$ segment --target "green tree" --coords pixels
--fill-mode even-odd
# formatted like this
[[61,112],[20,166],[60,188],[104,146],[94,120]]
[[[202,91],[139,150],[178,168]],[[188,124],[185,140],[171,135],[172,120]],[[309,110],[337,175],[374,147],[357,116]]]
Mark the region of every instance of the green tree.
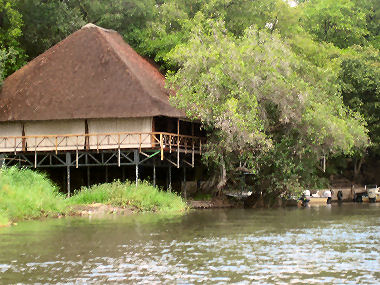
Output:
[[277,34],[248,27],[243,37],[237,38],[226,30],[223,22],[207,20],[193,29],[193,33],[188,43],[179,46],[169,55],[180,67],[178,72],[169,74],[168,81],[171,87],[176,89],[178,95],[172,99],[175,104],[186,111],[188,116],[201,119],[206,129],[212,130],[205,157],[211,165],[221,168],[219,189],[226,184],[229,173],[241,165],[248,167],[265,187],[265,191],[276,196],[292,191],[311,182],[310,177],[314,173],[320,156],[343,152],[348,154],[356,147],[360,148],[366,145],[367,141],[366,129],[360,115],[351,111],[345,107],[340,96],[335,74],[328,70],[320,68],[301,58]]
[[352,0],[337,0],[333,1],[327,0],[312,0],[306,2],[304,7],[303,26],[309,32],[314,35],[317,40],[321,41],[330,42],[342,49],[354,44],[364,44],[369,33],[366,26],[366,13]]
[[146,26],[146,24],[152,20],[156,10],[156,2],[153,0],[115,0],[111,1],[93,0],[70,0],[68,5],[72,8],[79,10],[85,22],[95,24],[108,29],[113,29],[119,32],[129,44],[135,48],[137,48],[140,41],[142,31]]
[[79,11],[77,8],[70,8],[67,3],[68,1],[62,1],[48,0],[44,1],[36,0],[17,0],[17,9],[21,14],[25,24],[22,28],[22,36],[21,41],[29,57],[34,58],[78,29],[85,24]]
[[22,31],[21,29],[23,25],[22,16],[16,9],[14,1],[8,0],[0,0],[0,69],[0,80],[9,75],[22,66],[25,62],[25,54],[19,43],[19,39],[22,35]]
[[[363,115],[368,125],[369,133],[371,144],[369,150],[370,156],[380,156],[380,75],[379,50],[369,47],[362,47],[356,46],[346,51],[342,57],[341,66],[339,77],[341,83],[342,93],[345,104]],[[354,177],[357,178],[361,166],[365,159],[363,152],[358,152],[355,157],[354,170]]]

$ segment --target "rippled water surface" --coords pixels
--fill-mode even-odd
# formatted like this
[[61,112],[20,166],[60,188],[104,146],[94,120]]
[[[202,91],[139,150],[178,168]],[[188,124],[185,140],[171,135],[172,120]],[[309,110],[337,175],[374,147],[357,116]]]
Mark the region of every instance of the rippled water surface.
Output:
[[0,284],[17,283],[108,283],[190,284],[195,283],[284,284],[293,283],[380,284],[380,205],[350,205],[301,209],[239,209],[194,211],[181,217],[169,217],[150,214],[100,219],[74,218],[25,222],[13,227],[0,229]]

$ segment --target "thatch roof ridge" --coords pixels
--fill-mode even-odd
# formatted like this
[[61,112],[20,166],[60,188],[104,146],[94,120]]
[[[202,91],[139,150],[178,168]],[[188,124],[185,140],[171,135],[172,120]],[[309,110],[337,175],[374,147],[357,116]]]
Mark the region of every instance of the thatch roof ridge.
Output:
[[[106,37],[102,32],[108,33],[112,32],[115,33],[115,36],[118,37],[123,41],[122,37],[115,31],[113,30],[109,30],[102,28],[99,27],[93,24],[88,24],[81,28],[86,28],[86,26],[88,26],[87,28],[96,28],[98,33],[102,34],[102,35],[101,39],[106,41],[109,43],[112,50],[119,60],[120,60],[127,66],[129,70],[134,76],[136,80],[140,82],[141,86],[144,89],[148,88],[143,84],[147,82],[141,82],[142,81],[140,76],[136,75],[136,71],[131,65],[129,61],[124,59],[123,57],[120,53],[120,51],[116,49],[114,44],[112,43],[113,39],[111,38]],[[145,62],[147,68],[150,68],[152,72],[156,74],[163,83],[165,79],[165,78],[162,74],[145,59],[142,57],[138,55],[138,53],[128,46],[125,47],[129,47],[130,51],[130,52],[134,54],[138,60]],[[164,101],[166,103],[162,98],[153,97],[152,94],[148,93],[149,96],[154,100]]]
[[184,113],[170,105],[168,99],[168,92],[165,88],[164,76],[152,65],[136,53],[122,38],[117,32],[105,29],[92,24],[87,24],[79,30],[46,51],[7,78],[4,82],[0,95],[0,121],[53,120],[96,118],[119,118],[157,116],[184,117]]

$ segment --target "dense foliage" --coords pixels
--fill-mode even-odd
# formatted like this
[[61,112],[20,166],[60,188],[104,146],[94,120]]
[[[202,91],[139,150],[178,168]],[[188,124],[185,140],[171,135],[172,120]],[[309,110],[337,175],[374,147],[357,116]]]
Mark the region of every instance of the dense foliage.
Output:
[[[259,185],[277,194],[303,187],[316,185],[324,175],[317,167],[321,157],[339,157],[343,161],[350,161],[353,156],[355,174],[359,174],[361,165],[367,161],[378,161],[380,156],[379,95],[380,2],[375,0],[306,0],[292,1],[268,0],[247,1],[243,0],[112,0],[108,1],[92,0],[2,0],[0,4],[2,15],[0,26],[0,64],[2,76],[7,76],[26,62],[26,57],[30,60],[88,22],[116,30],[141,54],[156,61],[168,76],[169,87],[176,87],[178,96],[172,102],[186,109],[189,116],[195,116],[201,119],[205,128],[210,130],[209,147],[205,159],[211,169],[221,171],[219,186],[223,186],[237,167],[243,166],[253,172]],[[354,168],[347,162],[346,167]]]

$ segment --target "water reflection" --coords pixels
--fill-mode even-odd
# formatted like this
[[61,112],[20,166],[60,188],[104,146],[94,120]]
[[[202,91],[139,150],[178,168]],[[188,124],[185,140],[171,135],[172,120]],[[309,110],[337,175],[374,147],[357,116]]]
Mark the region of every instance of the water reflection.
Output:
[[156,215],[143,215],[102,219],[72,219],[50,220],[42,223],[37,221],[22,223],[16,227],[0,229],[0,283],[89,283],[115,282],[124,283],[213,283],[217,284],[232,283],[274,283],[278,284],[299,283],[311,284],[318,283],[375,284],[380,282],[379,267],[380,257],[378,243],[380,236],[380,207],[376,205],[351,205],[300,209],[226,210],[215,210],[195,211],[187,215],[171,217]]

